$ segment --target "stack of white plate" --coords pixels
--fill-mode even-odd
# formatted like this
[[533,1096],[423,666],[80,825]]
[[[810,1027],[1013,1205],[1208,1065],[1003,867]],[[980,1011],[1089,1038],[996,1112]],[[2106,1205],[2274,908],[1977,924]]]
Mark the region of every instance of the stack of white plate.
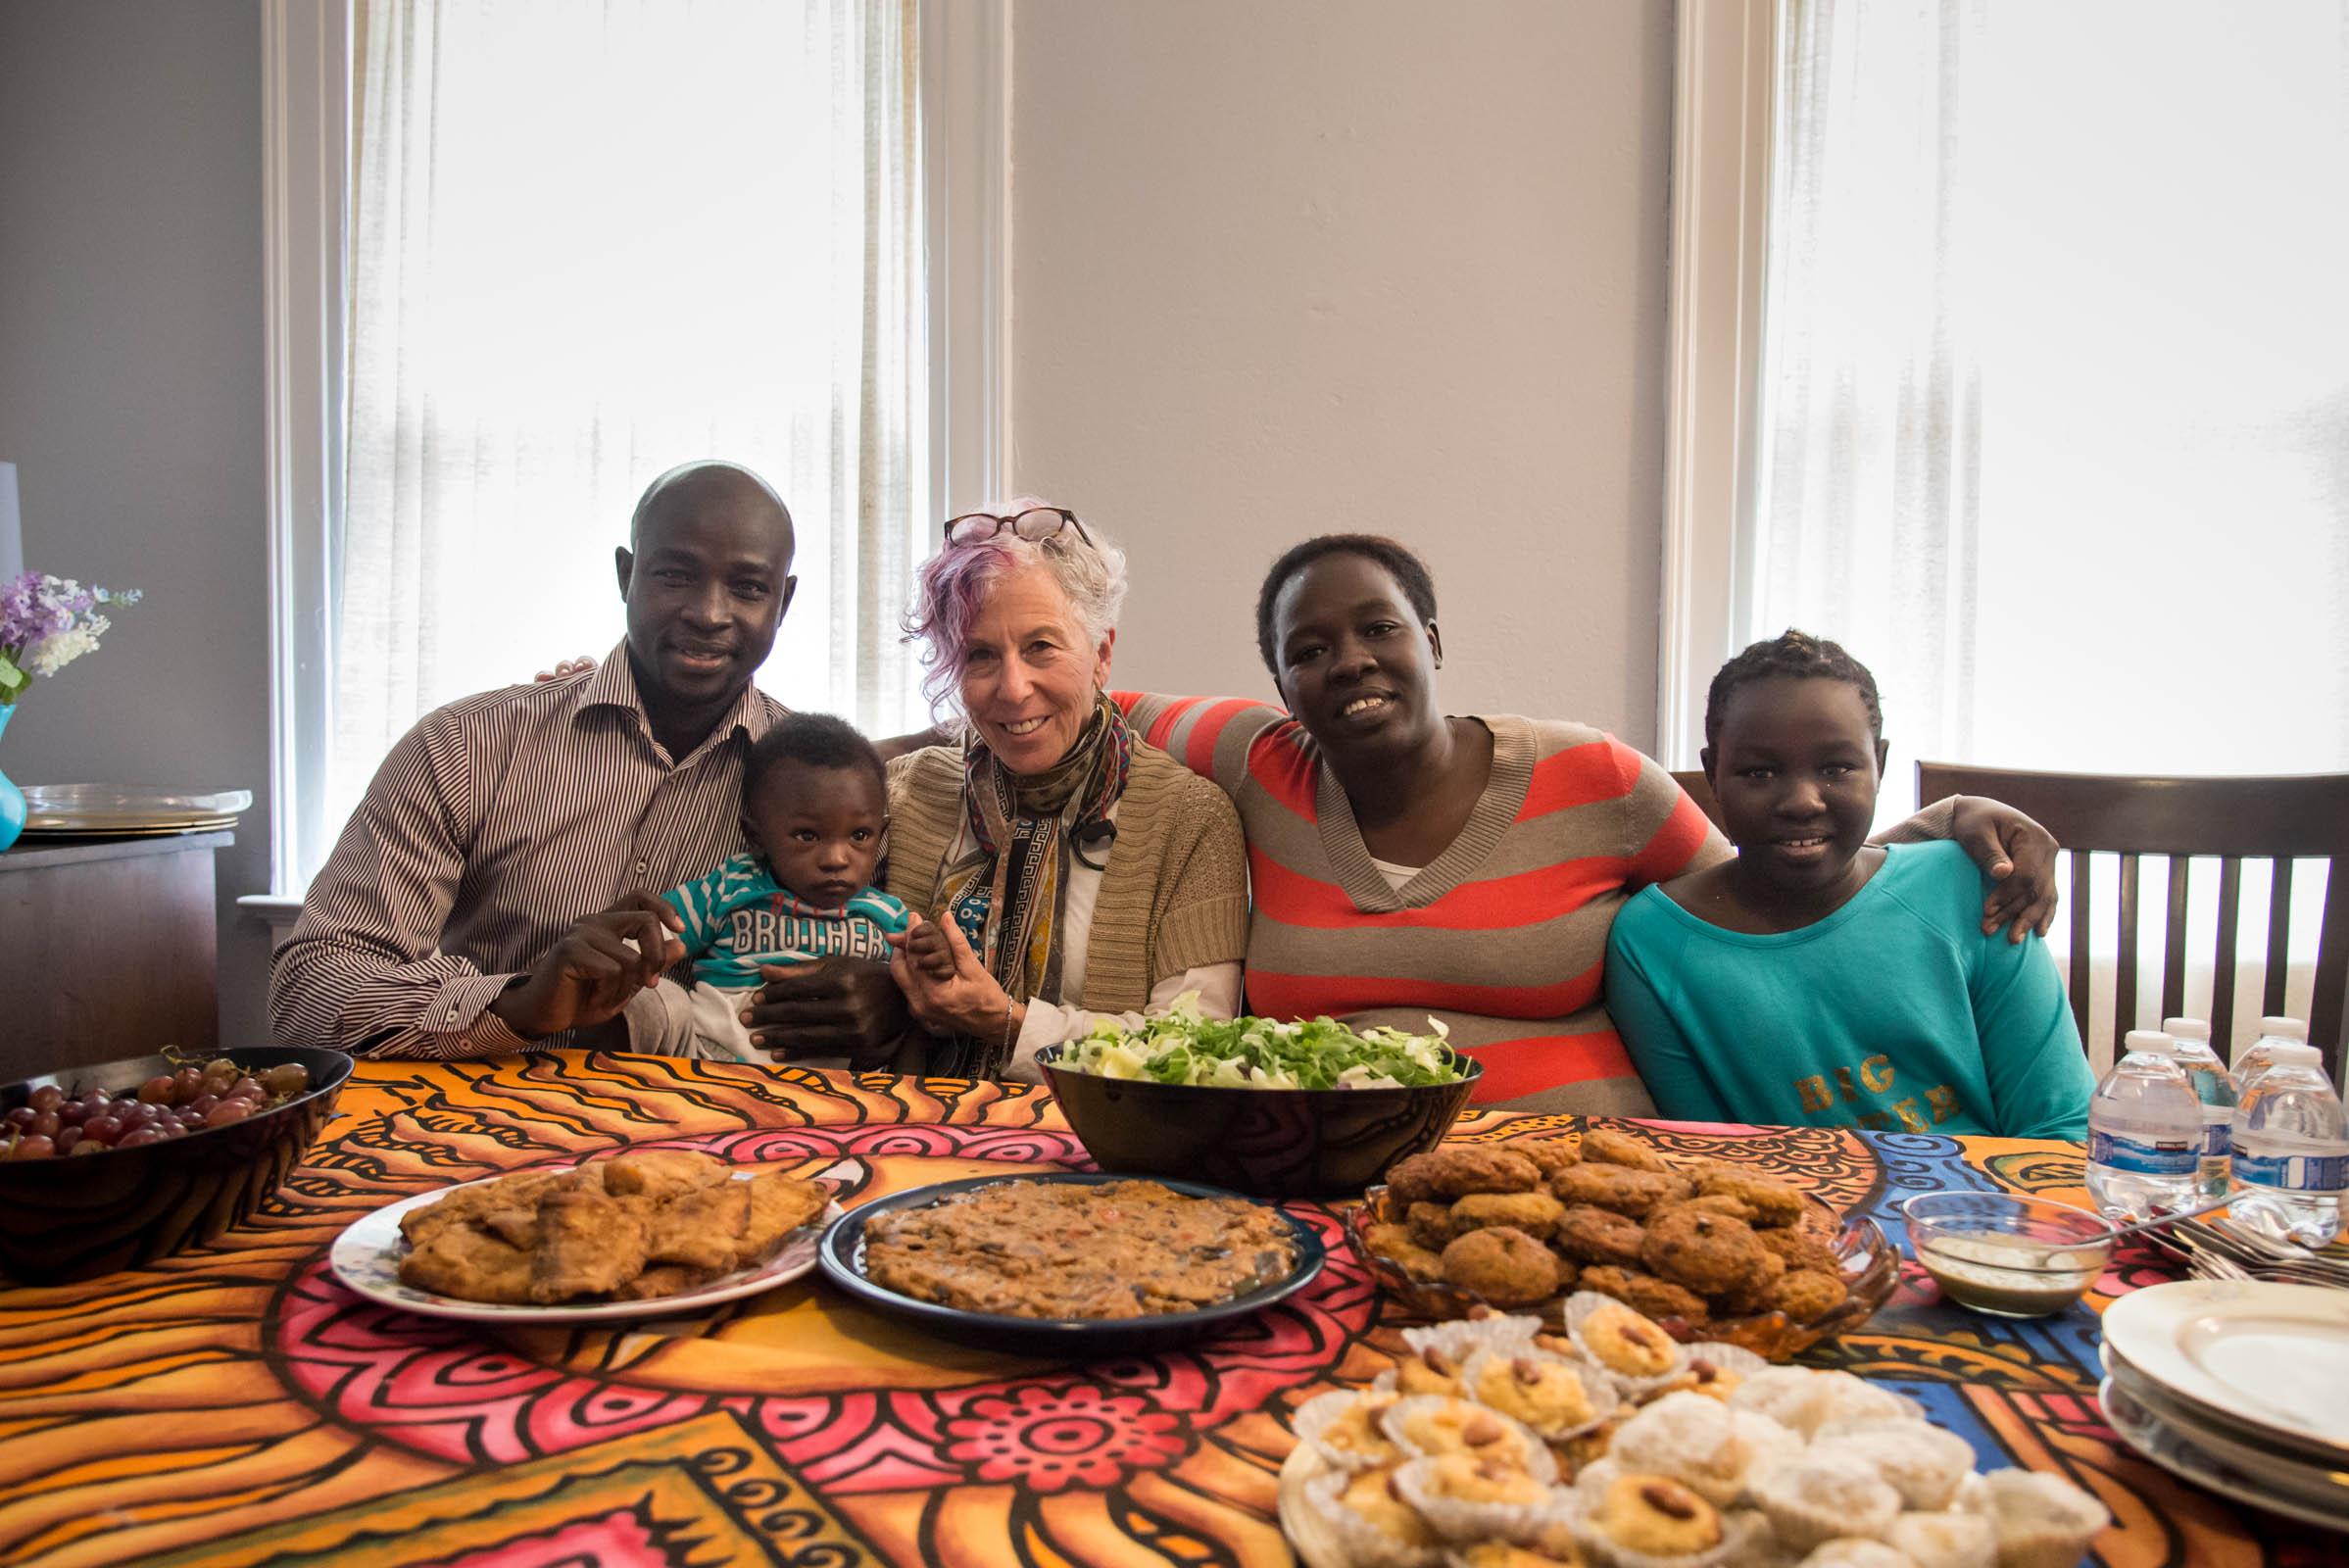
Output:
[[234,826],[238,815],[253,804],[250,790],[201,792],[98,784],[24,786],[26,816],[23,835],[28,839],[51,837],[148,837],[216,830]]
[[2154,1463],[2227,1497],[2323,1527],[2349,1531],[2349,1292],[2307,1286],[2236,1281],[2190,1281],[2144,1288],[2115,1300],[2103,1313],[2103,1407],[2115,1432]]

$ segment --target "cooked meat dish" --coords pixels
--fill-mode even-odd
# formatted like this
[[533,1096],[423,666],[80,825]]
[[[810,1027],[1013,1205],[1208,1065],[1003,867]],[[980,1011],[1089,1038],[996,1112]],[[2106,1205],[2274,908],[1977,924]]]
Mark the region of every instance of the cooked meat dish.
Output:
[[816,1218],[831,1198],[827,1187],[770,1172],[737,1182],[725,1162],[691,1152],[650,1151],[614,1156],[563,1173],[529,1172],[464,1188],[405,1215],[400,1224],[410,1250],[399,1265],[403,1283],[447,1297],[502,1304],[550,1304],[591,1298],[645,1299],[690,1290],[772,1256],[790,1231]]
[[906,1296],[975,1311],[1038,1318],[1110,1319],[1188,1311],[1221,1303],[1288,1276],[1297,1262],[1296,1245],[1283,1219],[1267,1206],[1235,1200],[1187,1197],[1150,1180],[1078,1185],[1011,1179],[873,1219],[864,1232],[864,1270],[871,1281]]

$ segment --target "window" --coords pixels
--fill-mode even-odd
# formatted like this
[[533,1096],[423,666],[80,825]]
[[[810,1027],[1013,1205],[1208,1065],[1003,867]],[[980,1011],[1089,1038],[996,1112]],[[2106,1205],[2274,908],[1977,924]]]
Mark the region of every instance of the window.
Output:
[[[2240,773],[2349,769],[2349,304],[2333,262],[2349,245],[2349,210],[2331,196],[2349,179],[2349,10],[2325,0],[2298,0],[2219,14],[2182,0],[2070,0],[2054,6],[1789,0],[1774,8],[1698,6],[1683,40],[1676,341],[1675,510],[1668,535],[1665,752],[1692,766],[1705,681],[1727,652],[1793,624],[1843,641],[1879,674],[1894,755],[1882,820],[1906,808],[1917,758],[2087,772]],[[2314,943],[2320,877],[2294,926]]]
[[927,722],[899,622],[912,573],[949,503],[989,500],[999,467],[1003,6],[996,0],[947,7],[884,0],[583,0],[489,7],[439,0],[357,0],[346,7],[265,0],[277,736],[275,894],[299,897],[388,746],[426,710],[466,693],[525,679],[561,656],[611,651],[623,630],[612,557],[641,488],[673,463],[719,456],[754,466],[782,492],[797,521],[799,593],[759,683],[791,706],[838,711],[879,734]]

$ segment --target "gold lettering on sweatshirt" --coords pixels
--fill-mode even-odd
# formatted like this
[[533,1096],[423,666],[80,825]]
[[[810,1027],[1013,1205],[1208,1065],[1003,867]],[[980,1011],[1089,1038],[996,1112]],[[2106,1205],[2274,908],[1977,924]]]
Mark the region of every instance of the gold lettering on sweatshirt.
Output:
[[1856,1067],[1836,1066],[1824,1073],[1808,1074],[1789,1080],[1803,1113],[1817,1124],[1851,1124],[1839,1118],[1822,1117],[1843,1104],[1854,1108],[1846,1114],[1863,1129],[1923,1134],[1964,1112],[1963,1102],[1955,1086],[1945,1083],[1890,1100],[1899,1073],[1885,1054],[1866,1056]]

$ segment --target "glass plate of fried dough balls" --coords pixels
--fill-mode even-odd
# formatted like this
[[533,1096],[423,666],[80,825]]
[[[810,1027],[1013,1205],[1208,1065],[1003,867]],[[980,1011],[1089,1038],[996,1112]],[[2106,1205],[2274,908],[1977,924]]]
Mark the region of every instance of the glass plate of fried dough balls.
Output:
[[1484,1309],[1543,1312],[1577,1290],[1616,1298],[1660,1323],[1678,1338],[1735,1345],[1778,1360],[1865,1321],[1889,1295],[1897,1279],[1897,1256],[1873,1219],[1842,1215],[1789,1184],[1732,1161],[1674,1159],[1631,1132],[1595,1127],[1583,1132],[1488,1143],[1450,1143],[1397,1163],[1346,1220],[1353,1249],[1388,1293],[1414,1315],[1435,1319],[1470,1316]]

